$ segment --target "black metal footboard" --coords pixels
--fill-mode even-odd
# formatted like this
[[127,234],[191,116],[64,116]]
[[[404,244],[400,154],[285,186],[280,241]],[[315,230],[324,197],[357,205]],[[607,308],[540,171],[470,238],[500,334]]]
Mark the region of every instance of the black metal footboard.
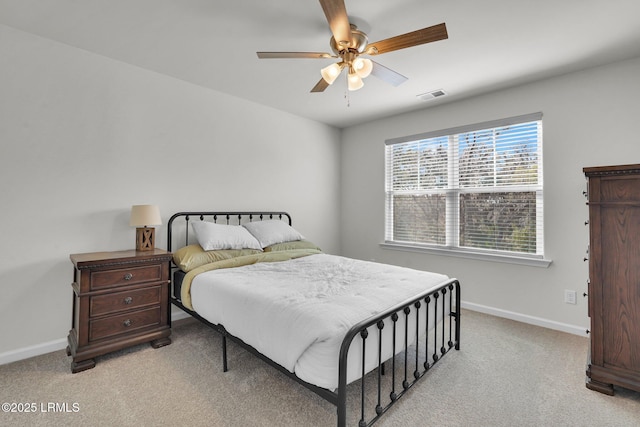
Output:
[[[414,297],[352,327],[342,342],[339,361],[339,378],[337,411],[339,427],[346,426],[347,406],[348,354],[355,340],[361,339],[360,405],[359,426],[369,426],[373,424],[452,348],[460,350],[460,285],[458,279],[452,279],[438,288]],[[367,352],[367,343],[372,333],[377,334],[375,360],[377,371],[373,382],[365,381],[367,358],[372,354]],[[391,365],[391,375],[385,373],[387,363],[382,355],[384,346],[391,346],[393,356],[400,351],[400,361],[396,355],[388,361]],[[365,398],[368,386],[372,386],[376,395],[376,404],[371,408],[365,407]],[[384,328],[392,328],[392,339],[383,340]],[[415,322],[415,336],[410,336],[410,322]],[[383,390],[388,391],[388,397],[383,395]],[[389,379],[382,381],[385,374]]]
[[[363,349],[361,367],[366,366],[366,346],[372,327],[377,333],[376,367],[369,375],[361,369],[360,377],[355,383],[360,390],[359,404],[353,409],[358,411],[358,427],[371,426],[386,412],[452,348],[460,350],[460,284],[455,278],[436,289],[425,293],[362,322],[352,327],[345,337],[341,346],[339,362],[339,385],[336,391],[324,389],[304,381],[280,365],[268,358],[240,339],[228,333],[222,325],[212,324],[195,312],[184,307],[180,301],[172,297],[172,303],[222,335],[222,349],[223,371],[228,371],[227,352],[227,338],[228,338],[324,399],[337,406],[337,427],[347,427],[347,396],[349,389],[347,381],[347,361],[350,347],[354,340],[361,340]],[[381,357],[383,345],[391,345],[393,354],[400,353],[386,361]],[[381,338],[384,328],[391,328],[393,338],[386,343]],[[376,397],[376,405],[366,406],[365,396],[373,393]],[[416,322],[415,341],[409,335],[408,322]],[[403,329],[400,335],[397,329]],[[416,327],[422,322],[422,327]],[[421,315],[425,320],[421,322]]]

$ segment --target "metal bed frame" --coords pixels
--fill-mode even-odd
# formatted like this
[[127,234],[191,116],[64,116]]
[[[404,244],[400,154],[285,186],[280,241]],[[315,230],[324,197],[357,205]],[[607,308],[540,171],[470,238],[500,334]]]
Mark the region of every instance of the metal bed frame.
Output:
[[[194,311],[189,309],[171,292],[170,302],[222,335],[223,372],[228,371],[227,352],[227,338],[231,340],[337,407],[337,427],[345,427],[347,422],[347,357],[352,342],[357,339],[362,340],[362,370],[360,380],[360,394],[359,427],[371,426],[385,413],[451,349],[460,350],[460,282],[456,279],[450,279],[437,288],[419,294],[355,325],[345,335],[340,349],[338,387],[336,391],[319,387],[300,379],[293,373],[262,354],[250,345],[227,332],[224,325],[211,323]],[[171,253],[174,223],[179,217],[184,220],[184,244],[189,245],[189,221],[193,217],[201,221],[210,218],[214,222],[239,225],[246,222],[273,219],[287,221],[291,226],[291,216],[285,212],[201,212],[178,212],[169,219],[167,250]],[[365,348],[368,336],[378,330],[377,368],[366,375],[365,368]],[[393,346],[393,357],[386,361],[382,360],[382,332],[385,327],[392,327],[393,339],[387,345]],[[404,322],[404,338],[400,337],[403,343],[401,361],[397,363],[396,347],[398,322]],[[373,381],[377,397],[375,407],[366,406],[365,392]],[[411,310],[416,310],[415,321],[415,345],[411,345],[408,334]],[[391,379],[383,383],[387,364],[391,364]],[[432,336],[430,338],[429,309],[434,311]],[[425,314],[426,322],[422,331],[419,327],[422,310]],[[372,380],[365,382],[365,376],[373,375]],[[418,345],[424,346],[424,354],[418,349]],[[390,391],[387,397],[383,398],[383,391]],[[178,268],[172,265],[172,272]],[[430,347],[432,354],[428,355]],[[173,274],[171,274],[173,288]]]

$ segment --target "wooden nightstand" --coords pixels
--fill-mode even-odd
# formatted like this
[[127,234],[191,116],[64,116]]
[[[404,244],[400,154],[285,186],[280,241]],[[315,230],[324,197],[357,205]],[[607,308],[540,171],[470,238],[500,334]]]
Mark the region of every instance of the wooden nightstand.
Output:
[[160,249],[155,249],[150,251],[141,251],[129,250],[125,251],[73,254],[69,257],[74,265],[73,302],[72,327],[68,336],[67,355],[72,356],[71,371],[75,373],[95,367],[94,357],[144,342],[150,342],[155,349],[171,343],[170,334],[169,276],[171,253]]

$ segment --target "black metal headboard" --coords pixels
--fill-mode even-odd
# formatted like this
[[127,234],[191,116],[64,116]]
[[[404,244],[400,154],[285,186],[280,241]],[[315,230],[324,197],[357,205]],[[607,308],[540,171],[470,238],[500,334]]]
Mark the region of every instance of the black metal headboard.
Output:
[[286,212],[266,212],[260,211],[238,212],[215,212],[207,211],[199,212],[180,212],[172,215],[168,222],[167,243],[167,251],[172,252],[172,240],[175,234],[173,230],[174,226],[178,228],[183,227],[184,241],[185,246],[189,244],[189,221],[194,218],[198,220],[205,220],[223,224],[234,225],[240,225],[248,222],[275,219],[286,221],[292,226],[291,216]]

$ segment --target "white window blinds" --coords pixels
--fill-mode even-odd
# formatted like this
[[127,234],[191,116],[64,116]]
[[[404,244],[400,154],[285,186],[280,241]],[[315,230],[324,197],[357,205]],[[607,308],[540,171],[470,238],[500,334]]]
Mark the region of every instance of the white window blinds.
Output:
[[542,257],[543,251],[542,115],[538,113],[508,119],[386,141],[386,222],[385,239],[389,242],[457,248],[467,250],[508,252]]

